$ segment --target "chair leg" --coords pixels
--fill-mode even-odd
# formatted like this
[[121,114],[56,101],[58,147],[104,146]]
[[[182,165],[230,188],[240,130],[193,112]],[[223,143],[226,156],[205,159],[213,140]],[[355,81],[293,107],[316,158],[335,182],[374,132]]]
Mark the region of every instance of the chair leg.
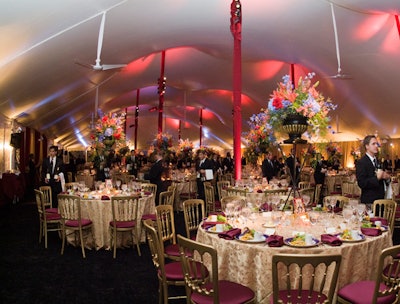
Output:
[[79,231],[80,243],[82,252],[83,258],[86,258],[84,245],[83,234],[81,228]]
[[62,230],[62,242],[61,255],[63,255],[64,251],[65,242],[66,236],[66,232],[65,228],[63,229]]
[[39,237],[39,242],[40,244],[43,236],[43,222],[40,222]]
[[46,225],[45,227],[43,227],[45,242],[45,247],[47,250],[48,246],[48,237],[47,239],[48,233]]

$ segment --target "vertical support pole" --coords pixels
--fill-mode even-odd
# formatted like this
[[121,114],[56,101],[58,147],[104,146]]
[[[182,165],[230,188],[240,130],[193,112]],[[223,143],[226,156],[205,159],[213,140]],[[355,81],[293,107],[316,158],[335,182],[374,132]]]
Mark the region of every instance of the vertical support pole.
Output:
[[242,71],[241,60],[241,38],[242,17],[241,4],[239,0],[233,0],[231,4],[231,8],[230,29],[234,39],[233,62],[233,133],[234,155],[235,162],[234,167],[235,179],[241,179],[241,134],[242,130],[241,126],[242,122],[241,111]]
[[135,116],[134,124],[135,124],[134,141],[134,145],[135,151],[137,148],[137,142],[138,126],[139,108],[139,101],[140,93],[140,89],[137,89],[136,99]]
[[158,134],[161,134],[163,130],[163,106],[164,102],[165,84],[165,50],[162,51],[161,64],[161,70],[160,77],[158,82],[159,88],[158,87],[159,99],[159,105],[158,109],[159,113],[158,120]]
[[203,119],[203,110],[202,107],[199,111],[199,145],[201,148],[203,144],[202,141],[202,135]]

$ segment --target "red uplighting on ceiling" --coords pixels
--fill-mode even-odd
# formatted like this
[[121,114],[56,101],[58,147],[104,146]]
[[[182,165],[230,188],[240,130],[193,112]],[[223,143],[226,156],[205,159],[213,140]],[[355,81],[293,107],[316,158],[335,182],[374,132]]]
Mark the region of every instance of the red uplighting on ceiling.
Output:
[[373,15],[365,19],[365,21],[360,24],[355,30],[354,34],[356,39],[362,40],[365,41],[370,39],[380,32],[379,31],[383,28],[385,24],[388,20],[388,18],[391,18],[391,15],[385,14],[381,14],[383,15]]
[[276,61],[268,60],[266,61],[260,62],[255,65],[254,65],[252,73],[254,76],[255,80],[261,81],[264,80],[272,79],[282,68],[286,63],[281,61]]
[[144,72],[151,64],[155,58],[155,54],[151,54],[146,57],[138,59],[129,63],[123,70],[124,73],[135,75],[138,75]]

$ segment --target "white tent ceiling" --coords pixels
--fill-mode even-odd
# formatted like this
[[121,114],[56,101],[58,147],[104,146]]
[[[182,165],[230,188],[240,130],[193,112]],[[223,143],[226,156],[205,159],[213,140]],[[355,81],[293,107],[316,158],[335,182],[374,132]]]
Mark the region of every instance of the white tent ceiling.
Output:
[[[90,144],[90,120],[95,108],[96,92],[98,87],[99,108],[104,112],[128,109],[127,135],[133,142],[134,126],[134,108],[139,88],[138,148],[145,148],[156,135],[158,113],[148,109],[158,106],[157,81],[160,75],[161,51],[166,50],[165,74],[167,78],[163,129],[177,139],[179,119],[183,124],[182,137],[197,142],[199,138],[199,109],[203,108],[204,145],[232,148],[232,76],[233,38],[230,32],[230,0],[125,0],[74,0],[56,1],[2,0],[0,4],[0,103],[2,115],[23,125],[36,129],[65,148],[74,149]],[[243,131],[247,130],[246,120],[265,106],[269,95],[284,75],[290,73],[290,64],[294,65],[296,78],[310,71],[316,72],[321,91],[339,106],[332,116],[332,128],[341,132],[332,135],[332,140],[355,140],[371,132],[394,138],[400,137],[398,114],[400,75],[400,29],[395,16],[400,13],[400,2],[396,0],[282,0],[278,1],[242,0],[242,105]],[[104,36],[101,55],[101,64],[127,63],[127,67],[121,70],[94,71],[75,62],[95,64],[99,30],[103,12],[106,12]],[[335,11],[342,72],[351,75],[352,79],[335,79],[327,77],[337,73],[338,64],[331,10],[331,2]]]

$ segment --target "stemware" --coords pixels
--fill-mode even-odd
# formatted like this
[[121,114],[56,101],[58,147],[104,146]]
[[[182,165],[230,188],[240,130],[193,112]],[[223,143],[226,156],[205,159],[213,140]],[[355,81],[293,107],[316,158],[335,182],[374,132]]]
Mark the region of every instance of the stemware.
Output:
[[116,183],[116,188],[119,189],[120,189],[121,184],[121,180],[116,180],[115,185]]
[[362,222],[364,213],[365,211],[365,205],[363,204],[359,204],[356,206],[356,210],[359,217],[359,222]]
[[349,223],[353,215],[353,210],[350,208],[345,208],[342,213],[343,215],[343,216],[345,223]]

